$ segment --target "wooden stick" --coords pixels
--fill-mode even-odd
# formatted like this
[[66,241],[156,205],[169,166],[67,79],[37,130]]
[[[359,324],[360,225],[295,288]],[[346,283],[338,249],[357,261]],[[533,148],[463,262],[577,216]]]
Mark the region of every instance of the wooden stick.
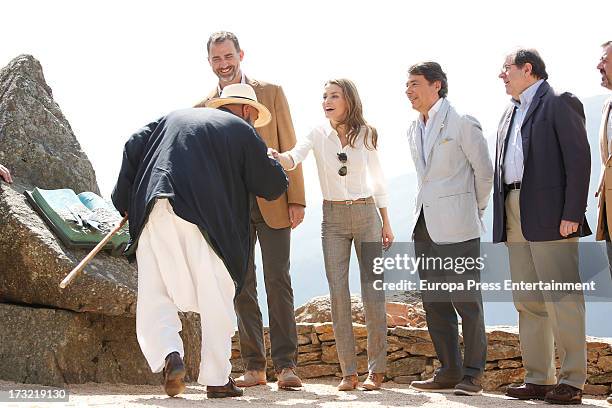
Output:
[[84,268],[117,232],[124,226],[128,219],[126,215],[115,227],[115,228],[108,233],[91,251],[59,284],[60,288],[64,289]]

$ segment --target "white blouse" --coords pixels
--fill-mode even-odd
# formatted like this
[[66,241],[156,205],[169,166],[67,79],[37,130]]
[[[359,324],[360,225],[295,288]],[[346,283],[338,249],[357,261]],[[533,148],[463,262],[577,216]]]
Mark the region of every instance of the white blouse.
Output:
[[[343,148],[337,133],[331,126],[329,122],[313,129],[305,139],[298,141],[297,145],[288,152],[296,166],[306,158],[310,150],[314,150],[320,184],[323,198],[330,201],[353,200],[372,196],[378,208],[386,208],[388,201],[384,176],[380,163],[377,150],[370,150],[364,145],[365,127],[362,128],[355,142],[355,148],[348,145]],[[343,164],[337,157],[337,153],[346,153],[347,161]],[[344,164],[347,168],[346,176],[340,176],[338,171]]]

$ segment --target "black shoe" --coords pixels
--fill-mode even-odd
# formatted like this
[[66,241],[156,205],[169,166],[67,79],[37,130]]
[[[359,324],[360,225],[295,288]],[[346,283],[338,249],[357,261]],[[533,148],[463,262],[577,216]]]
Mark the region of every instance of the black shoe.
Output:
[[181,393],[185,390],[184,378],[186,374],[186,370],[183,361],[178,352],[173,352],[166,356],[164,370],[163,368],[164,384],[164,389],[166,394],[172,397]]
[[237,387],[233,379],[230,376],[228,383],[223,386],[207,386],[207,397],[210,398],[238,397],[243,395],[243,391],[241,388]]
[[480,379],[470,376],[466,375],[459,384],[455,386],[454,394],[456,395],[469,396],[473,396],[482,394],[483,390]]

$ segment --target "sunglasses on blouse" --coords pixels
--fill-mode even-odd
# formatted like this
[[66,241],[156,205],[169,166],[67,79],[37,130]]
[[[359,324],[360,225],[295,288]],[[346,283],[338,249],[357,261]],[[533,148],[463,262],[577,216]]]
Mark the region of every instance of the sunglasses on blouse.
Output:
[[347,167],[345,163],[347,162],[347,154],[345,153],[337,153],[337,157],[339,161],[343,164],[338,171],[338,174],[341,176],[346,176],[347,172]]

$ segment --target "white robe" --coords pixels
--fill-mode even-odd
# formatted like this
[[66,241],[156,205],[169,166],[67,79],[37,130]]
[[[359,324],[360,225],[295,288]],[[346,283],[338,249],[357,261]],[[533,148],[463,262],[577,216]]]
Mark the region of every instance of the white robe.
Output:
[[198,382],[205,385],[218,386],[227,384],[231,369],[231,338],[237,328],[233,302],[235,287],[226,267],[204,238],[197,226],[176,216],[168,199],[157,199],[140,237],[136,253],[138,265],[138,293],[136,319],[138,341],[143,353],[153,372],[159,372],[163,369],[166,355],[176,350],[184,358],[184,349],[179,333],[182,327],[177,311],[196,312],[201,316],[202,339],[201,361]]

